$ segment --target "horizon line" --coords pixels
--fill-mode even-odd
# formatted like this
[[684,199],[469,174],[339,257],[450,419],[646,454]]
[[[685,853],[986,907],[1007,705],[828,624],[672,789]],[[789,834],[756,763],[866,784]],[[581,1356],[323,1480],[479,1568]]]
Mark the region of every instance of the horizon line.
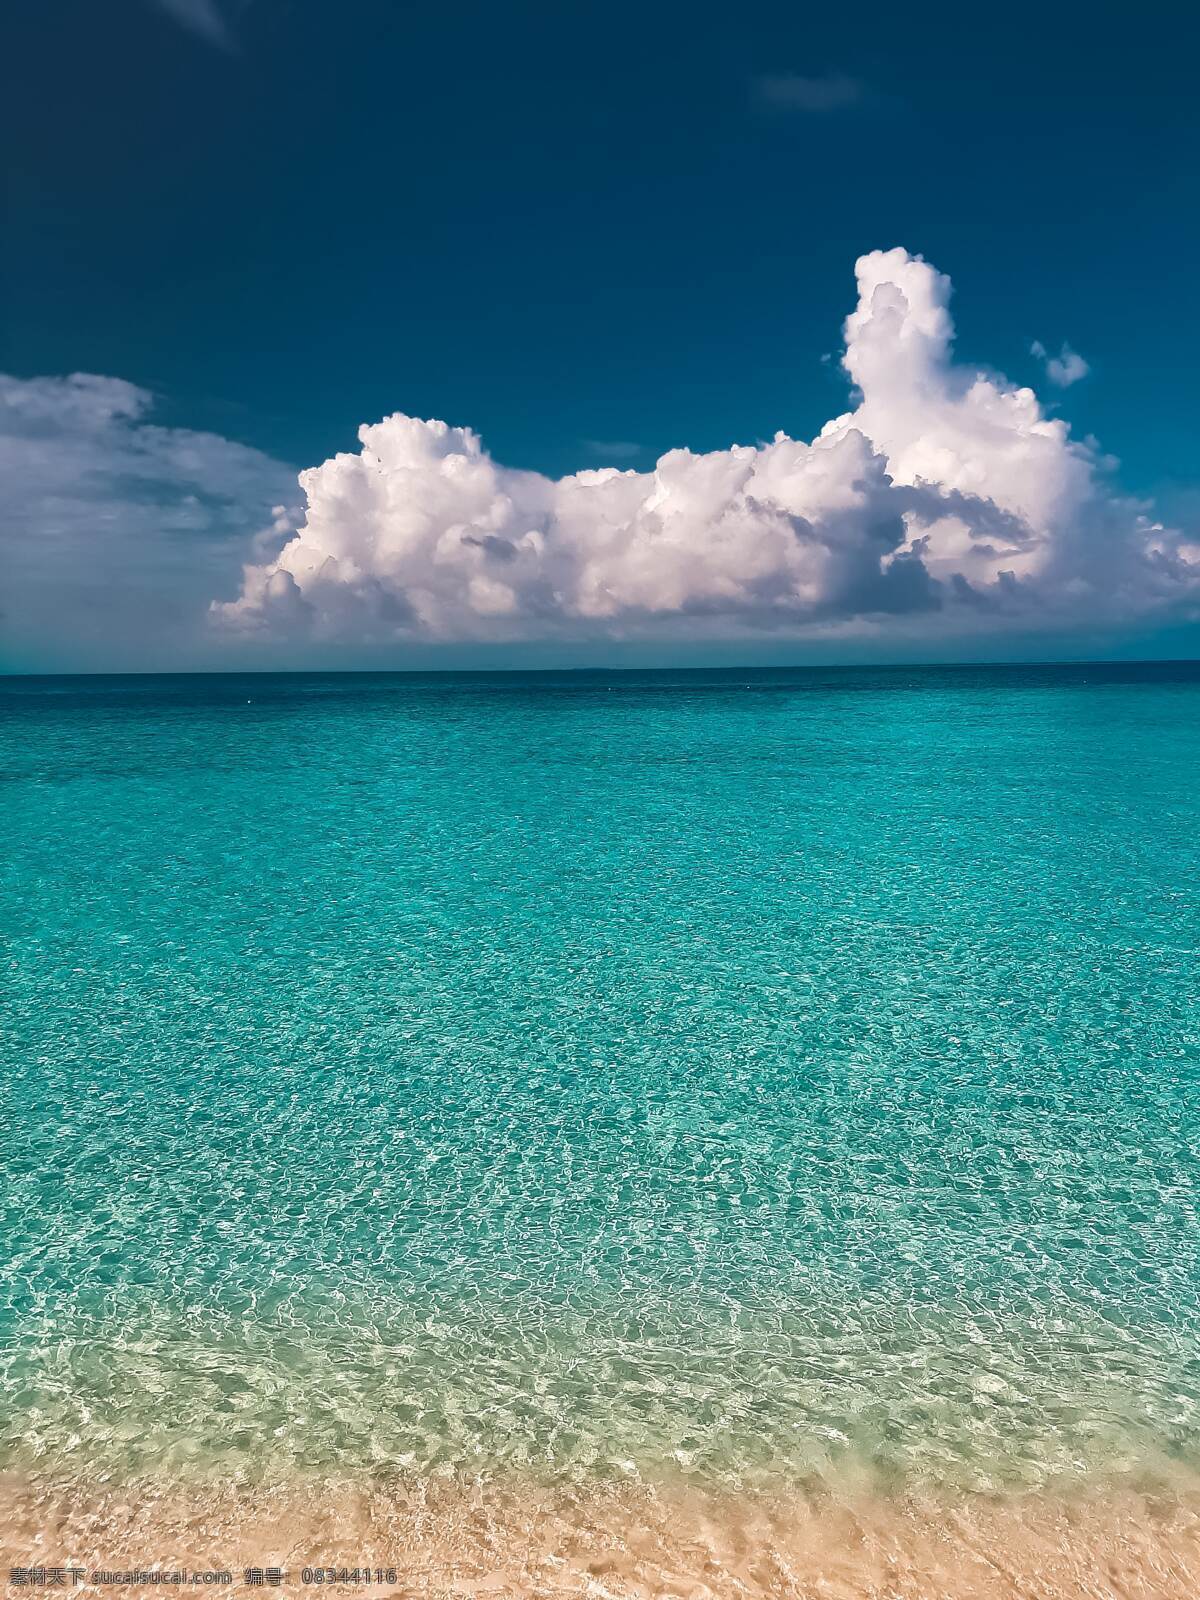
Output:
[[15,672],[0,668],[0,682],[40,679],[272,677],[329,676],[361,677],[368,676],[428,677],[589,674],[614,675],[653,672],[691,672],[759,673],[785,671],[889,671],[939,669],[1085,667],[1099,668],[1200,665],[1200,656],[1183,657],[1057,658],[840,662],[742,663],[699,665],[586,666],[526,666],[394,668],[356,667],[263,668],[92,669]]

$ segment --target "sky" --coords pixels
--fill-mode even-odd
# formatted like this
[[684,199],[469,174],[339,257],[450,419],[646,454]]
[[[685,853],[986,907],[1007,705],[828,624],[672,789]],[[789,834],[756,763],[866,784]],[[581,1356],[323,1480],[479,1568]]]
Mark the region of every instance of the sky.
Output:
[[426,6],[371,0],[16,0],[7,19],[0,266],[0,670],[31,671],[239,667],[498,665],[1196,655],[1200,637],[1200,316],[1200,115],[1191,70],[1200,27],[1179,4],[859,7],[537,4]]

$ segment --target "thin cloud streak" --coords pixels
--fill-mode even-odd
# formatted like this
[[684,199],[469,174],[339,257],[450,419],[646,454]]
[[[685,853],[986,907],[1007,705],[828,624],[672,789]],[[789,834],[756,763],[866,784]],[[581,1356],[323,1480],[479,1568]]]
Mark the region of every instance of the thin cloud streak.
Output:
[[842,73],[808,76],[792,73],[762,75],[755,82],[755,91],[760,103],[774,110],[819,115],[852,108],[864,104],[870,97],[868,87],[859,79]]
[[584,439],[583,444],[591,455],[599,459],[614,461],[628,459],[641,454],[642,446],[636,442],[625,440]]
[[236,53],[236,42],[214,0],[153,0],[154,4],[187,31],[204,40],[215,47],[231,54]]

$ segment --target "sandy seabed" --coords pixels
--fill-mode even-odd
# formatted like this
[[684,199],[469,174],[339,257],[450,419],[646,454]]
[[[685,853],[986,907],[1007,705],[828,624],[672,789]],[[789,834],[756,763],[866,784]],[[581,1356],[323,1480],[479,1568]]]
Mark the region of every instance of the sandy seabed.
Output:
[[[246,1594],[245,1567],[281,1567],[285,1592],[316,1593],[303,1568],[387,1568],[383,1583],[332,1585],[340,1593],[429,1597],[460,1595],[636,1597],[802,1597],[806,1600],[1000,1600],[1083,1600],[1087,1597],[1196,1600],[1200,1595],[1200,1485],[1137,1493],[1119,1488],[1058,1497],[967,1498],[937,1502],[918,1498],[728,1495],[681,1485],[575,1489],[468,1487],[445,1481],[364,1486],[322,1482],[256,1491],[232,1487],[82,1486],[11,1474],[0,1479],[0,1579],[10,1580],[13,1567],[83,1568],[75,1593],[162,1593],[163,1585],[93,1582],[96,1571],[232,1571],[233,1587]],[[28,1596],[49,1591],[15,1584],[8,1592]],[[187,1583],[166,1591],[196,1593],[199,1585]]]

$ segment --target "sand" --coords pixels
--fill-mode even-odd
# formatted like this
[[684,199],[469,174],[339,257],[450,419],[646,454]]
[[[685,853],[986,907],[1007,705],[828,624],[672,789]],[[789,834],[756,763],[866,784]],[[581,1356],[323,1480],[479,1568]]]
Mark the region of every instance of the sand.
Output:
[[[1200,1487],[1190,1485],[1151,1492],[1114,1488],[1071,1495],[933,1500],[887,1496],[724,1495],[684,1485],[563,1488],[472,1486],[441,1480],[365,1486],[315,1481],[267,1490],[225,1486],[63,1484],[44,1477],[10,1475],[0,1480],[0,1567],[72,1567],[85,1569],[76,1593],[150,1593],[162,1585],[93,1581],[97,1571],[231,1571],[233,1583],[206,1585],[208,1592],[246,1591],[245,1567],[283,1568],[280,1592],[313,1593],[317,1587],[374,1596],[558,1596],[801,1597],[824,1600],[1082,1600],[1086,1597],[1195,1600],[1200,1594]],[[314,1585],[302,1576],[308,1567],[383,1569],[382,1581]]]

